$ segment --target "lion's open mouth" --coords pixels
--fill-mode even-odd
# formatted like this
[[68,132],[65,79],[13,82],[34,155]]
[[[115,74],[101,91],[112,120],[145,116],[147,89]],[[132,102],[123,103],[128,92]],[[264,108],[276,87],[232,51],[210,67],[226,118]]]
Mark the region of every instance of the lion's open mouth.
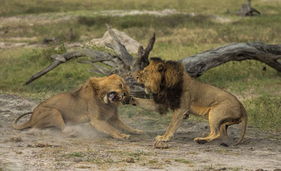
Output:
[[111,92],[107,94],[109,100],[112,101],[117,101],[121,98],[117,95],[119,94],[115,92]]
[[151,92],[149,88],[145,87],[144,90],[146,94],[150,94]]
[[107,93],[107,94],[104,99],[105,103],[109,103],[108,102],[112,103],[117,102],[121,100],[121,98],[118,94],[117,92],[111,92]]

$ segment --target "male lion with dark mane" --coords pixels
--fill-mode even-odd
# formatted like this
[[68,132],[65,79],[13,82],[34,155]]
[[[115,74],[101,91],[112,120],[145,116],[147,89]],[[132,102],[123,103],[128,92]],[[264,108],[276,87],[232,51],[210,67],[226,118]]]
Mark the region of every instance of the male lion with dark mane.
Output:
[[[119,118],[117,108],[119,103],[128,100],[129,94],[129,89],[124,82],[124,80],[119,76],[115,74],[107,77],[92,77],[86,81],[87,82],[77,90],[70,93],[63,93],[56,95],[41,103],[31,112],[23,114],[16,119],[13,124],[13,128],[20,130],[28,128],[42,128],[55,127],[64,130],[66,124],[69,123],[75,124],[88,122],[98,130],[118,139],[126,139],[130,136],[118,130],[123,130],[131,133],[138,134],[142,133],[142,131],[130,127],[124,124]],[[18,120],[28,114],[32,114],[30,120],[24,123],[17,125]]]
[[231,125],[241,123],[241,137],[236,144],[239,144],[243,139],[246,131],[247,121],[247,115],[245,109],[239,100],[234,96],[228,92],[210,85],[202,83],[193,79],[185,72],[182,64],[174,61],[165,61],[159,58],[151,58],[149,65],[142,70],[135,73],[133,75],[138,82],[144,85],[146,93],[151,93],[154,100],[134,98],[134,103],[139,106],[152,110],[161,111],[169,109],[174,111],[172,119],[164,135],[155,137],[155,145],[171,140],[175,132],[181,124],[182,120],[190,113],[202,116],[209,120],[210,131],[209,135],[205,137],[198,137],[193,139],[198,143],[206,143],[218,138],[227,138],[227,128]]

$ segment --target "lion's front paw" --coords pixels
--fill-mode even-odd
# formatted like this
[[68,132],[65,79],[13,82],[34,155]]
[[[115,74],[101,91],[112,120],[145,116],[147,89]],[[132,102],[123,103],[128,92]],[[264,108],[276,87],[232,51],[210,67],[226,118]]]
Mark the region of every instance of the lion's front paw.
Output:
[[129,139],[130,137],[130,135],[126,134],[122,134],[120,135],[121,139]]
[[135,129],[130,133],[137,134],[144,134],[144,131],[142,130]]
[[135,97],[129,96],[124,97],[126,98],[122,98],[124,99],[120,102],[124,105],[127,104],[132,104],[130,105],[136,106],[136,102],[134,98]]
[[122,140],[129,139],[130,137],[130,135],[126,134],[113,134],[112,137],[117,139]]
[[198,138],[194,138],[194,141],[199,144],[203,144],[207,143],[207,140],[206,140],[202,138],[196,137]]
[[159,136],[161,135],[155,137],[155,142],[161,142],[159,141],[163,142],[166,142],[170,140],[170,137],[166,136]]
[[165,149],[170,147],[167,142],[168,141],[171,139],[169,137],[161,136],[157,136],[156,138],[155,136],[154,146],[153,144],[154,148]]

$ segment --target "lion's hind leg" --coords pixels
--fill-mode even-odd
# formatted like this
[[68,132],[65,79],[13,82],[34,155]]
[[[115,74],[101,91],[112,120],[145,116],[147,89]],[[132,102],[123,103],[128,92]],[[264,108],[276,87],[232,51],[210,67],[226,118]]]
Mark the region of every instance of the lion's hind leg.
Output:
[[220,132],[221,138],[223,141],[223,142],[227,142],[231,141],[229,138],[227,131],[228,127],[235,124],[239,124],[240,122],[240,120],[238,119],[229,119],[232,121],[228,121],[222,124],[220,128]]
[[204,137],[200,137],[194,138],[194,141],[200,144],[203,144],[211,141],[220,137],[221,137],[221,133],[225,131],[225,132],[227,131],[222,128],[221,130],[221,120],[220,115],[216,115],[222,112],[220,110],[218,107],[218,109],[214,109],[210,110],[208,117],[209,124],[210,128],[210,132],[208,136]]
[[210,132],[208,136],[204,137],[200,137],[194,138],[194,141],[200,144],[203,144],[211,141],[220,137],[220,133],[218,127],[219,129],[219,123],[218,123],[215,121],[211,119],[211,120],[209,119]]
[[55,127],[61,130],[62,131],[65,127],[65,123],[63,119],[62,115],[57,109],[51,108],[46,108],[44,107],[37,111],[38,113],[34,119],[33,124],[34,122],[33,126],[34,128],[38,128],[42,129],[44,128]]
[[220,127],[220,134],[223,139],[229,138],[228,137],[228,135],[227,130],[229,126],[230,124],[231,126],[231,124],[227,122],[227,123],[222,124]]
[[207,136],[202,138],[202,137],[195,138],[194,141],[201,144],[212,141],[219,138],[223,138],[223,140],[227,140],[228,139],[227,130],[228,126],[239,123],[239,117],[233,113],[236,113],[231,110],[228,110],[226,111],[224,106],[220,106],[211,110],[209,114],[209,118],[210,134]]

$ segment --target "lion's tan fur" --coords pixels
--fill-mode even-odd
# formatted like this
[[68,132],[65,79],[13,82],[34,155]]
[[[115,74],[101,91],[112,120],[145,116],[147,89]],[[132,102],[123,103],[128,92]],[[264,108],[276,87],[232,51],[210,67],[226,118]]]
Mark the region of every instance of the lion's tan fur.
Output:
[[[124,130],[133,133],[141,133],[142,131],[134,129],[126,125],[119,119],[118,114],[117,107],[122,99],[129,95],[129,90],[120,76],[116,75],[112,75],[107,77],[92,77],[76,91],[69,93],[62,93],[54,96],[38,105],[33,111],[30,120],[25,123],[18,125],[15,123],[23,116],[19,116],[14,122],[13,127],[20,130],[27,128],[39,128],[56,127],[62,130],[65,128],[65,124],[70,123],[75,124],[88,122],[98,130],[110,135],[115,138],[123,139],[130,136],[119,131],[120,130]],[[116,92],[120,98],[120,100],[112,102],[108,101],[108,92]]]
[[[202,116],[209,120],[210,130],[210,134],[205,137],[199,137],[194,139],[197,143],[202,143],[211,141],[220,137],[227,138],[227,127],[230,125],[242,122],[242,130],[241,137],[238,142],[239,144],[242,140],[245,133],[247,122],[247,115],[243,106],[235,96],[223,90],[207,84],[205,84],[191,78],[184,70],[184,68],[180,63],[171,61],[164,61],[159,58],[151,60],[149,65],[142,70],[135,73],[134,75],[138,82],[144,84],[146,91],[152,93],[154,97],[161,96],[160,99],[164,97],[168,99],[159,101],[155,98],[152,100],[139,99],[135,98],[135,104],[146,108],[159,111],[159,109],[164,107],[172,109],[174,111],[172,120],[163,136],[156,137],[156,141],[167,141],[171,139],[182,121],[183,118],[190,113]],[[179,105],[173,105],[173,103],[177,103],[178,101]]]

